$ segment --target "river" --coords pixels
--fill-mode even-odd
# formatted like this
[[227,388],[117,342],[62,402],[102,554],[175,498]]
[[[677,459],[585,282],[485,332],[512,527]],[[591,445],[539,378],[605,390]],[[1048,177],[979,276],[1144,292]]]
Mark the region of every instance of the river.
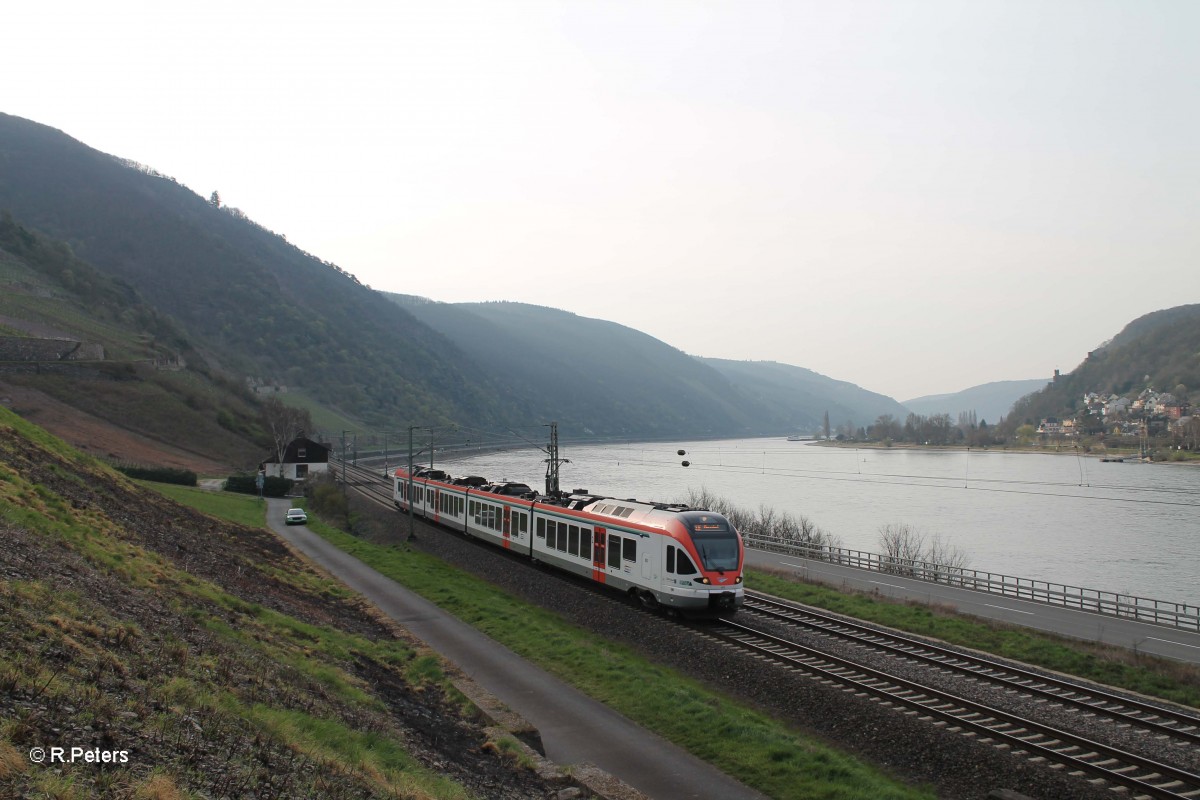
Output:
[[[973,569],[1195,605],[1200,604],[1200,468],[1169,464],[1107,463],[1086,456],[970,450],[855,449],[773,439],[587,446],[563,445],[562,489],[585,488],[597,494],[668,502],[686,499],[688,491],[704,488],[750,510],[764,505],[805,517],[838,538],[843,547],[879,552],[879,527],[892,523],[911,524],[930,538],[935,534],[968,554]],[[522,481],[540,490],[544,485],[545,453],[533,449],[486,453],[458,460],[448,466],[453,473]]]

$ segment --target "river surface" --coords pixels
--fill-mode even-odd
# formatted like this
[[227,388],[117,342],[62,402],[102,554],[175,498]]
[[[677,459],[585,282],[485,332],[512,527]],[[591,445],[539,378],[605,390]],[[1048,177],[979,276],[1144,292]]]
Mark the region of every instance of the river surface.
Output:
[[[935,534],[968,554],[973,569],[1200,606],[1200,467],[1167,464],[1105,463],[1091,457],[970,450],[850,449],[772,439],[719,441],[562,447],[561,488],[585,488],[596,494],[669,502],[685,500],[689,490],[705,489],[750,510],[763,505],[805,517],[838,538],[842,547],[879,552],[879,527],[892,523],[911,524],[930,538]],[[522,481],[540,490],[544,487],[545,453],[532,449],[482,454],[454,461],[446,467],[455,475],[476,474],[492,479]]]

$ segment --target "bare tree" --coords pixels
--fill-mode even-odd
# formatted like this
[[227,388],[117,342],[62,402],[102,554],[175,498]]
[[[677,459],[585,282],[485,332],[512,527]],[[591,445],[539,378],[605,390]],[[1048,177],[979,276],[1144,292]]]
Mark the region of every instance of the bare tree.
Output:
[[890,562],[890,566],[885,571],[912,575],[915,562],[922,560],[924,544],[924,534],[907,523],[890,523],[879,528],[879,546]]
[[954,576],[961,574],[970,565],[970,556],[966,551],[944,539],[940,534],[934,534],[924,551],[923,560],[937,566],[933,576],[934,581],[954,582]]
[[262,404],[262,421],[271,435],[276,462],[282,465],[285,451],[290,442],[312,430],[311,416],[308,410],[288,406],[272,395]]

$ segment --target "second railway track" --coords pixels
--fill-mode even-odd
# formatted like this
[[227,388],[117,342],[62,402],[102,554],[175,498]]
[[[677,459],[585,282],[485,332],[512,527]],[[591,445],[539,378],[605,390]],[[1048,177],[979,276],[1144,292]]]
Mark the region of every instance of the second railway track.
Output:
[[1200,712],[1192,713],[1114,693],[1099,687],[1026,669],[890,631],[883,631],[808,607],[747,591],[745,610],[757,615],[814,631],[823,636],[849,642],[902,659],[962,675],[1012,691],[1142,730],[1149,734],[1165,736],[1195,746],[1200,746]]

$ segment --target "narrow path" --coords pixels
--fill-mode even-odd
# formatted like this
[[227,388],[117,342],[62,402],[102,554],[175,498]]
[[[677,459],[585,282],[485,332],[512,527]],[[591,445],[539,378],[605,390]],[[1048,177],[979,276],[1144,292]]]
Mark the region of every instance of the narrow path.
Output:
[[764,800],[759,794],[540,669],[446,612],[332,545],[304,527],[283,525],[288,500],[269,500],[268,519],[271,529],[351,588],[365,596],[398,623],[457,666],[472,679],[538,728],[549,759],[560,764],[592,763],[649,796],[663,800],[721,798],[725,800]]

